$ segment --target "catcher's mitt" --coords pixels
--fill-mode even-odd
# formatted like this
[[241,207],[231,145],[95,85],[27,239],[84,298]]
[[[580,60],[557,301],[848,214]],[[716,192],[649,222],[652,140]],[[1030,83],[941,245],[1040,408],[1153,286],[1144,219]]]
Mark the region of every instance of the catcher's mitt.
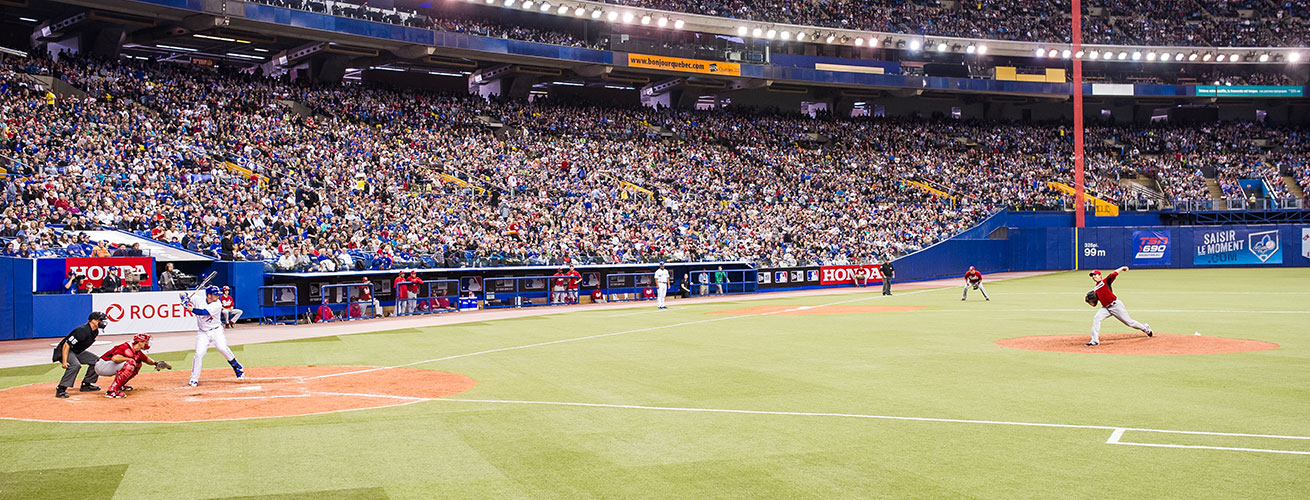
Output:
[[157,371],[162,370],[171,370],[172,366],[168,363],[164,361],[156,361],[155,367]]
[[1098,300],[1096,294],[1094,290],[1090,290],[1086,293],[1084,301],[1090,306],[1094,307],[1098,304]]

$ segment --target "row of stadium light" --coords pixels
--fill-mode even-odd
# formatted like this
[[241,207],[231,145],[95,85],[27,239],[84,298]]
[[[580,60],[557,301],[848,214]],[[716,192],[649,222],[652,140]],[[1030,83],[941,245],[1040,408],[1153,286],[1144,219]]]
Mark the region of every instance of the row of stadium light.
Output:
[[[914,52],[933,49],[940,53],[952,52],[973,55],[985,55],[988,51],[986,44],[961,41],[923,41],[912,36],[879,35],[868,33],[840,33],[828,30],[799,28],[795,30],[779,29],[774,25],[738,25],[736,35],[758,39],[836,44],[875,48],[879,46]],[[1171,52],[1167,51],[1132,51],[1098,50],[1080,51],[1074,55],[1070,49],[1061,50],[1038,47],[1033,51],[1038,58],[1077,57],[1081,59],[1112,61],[1141,61],[1144,57],[1147,61],[1256,62],[1299,62],[1303,55],[1298,51],[1272,51],[1261,53],[1238,49],[1243,54],[1196,51]],[[654,25],[661,28],[683,29],[686,21],[665,14],[639,13],[624,9],[612,10],[576,3],[571,4],[553,3],[548,0],[467,0],[471,3],[480,3],[552,14],[627,24]]]
[[629,11],[620,12],[615,10],[604,11],[600,8],[590,8],[577,4],[571,7],[562,3],[554,4],[548,1],[520,0],[467,0],[471,3],[479,3],[483,1],[489,5],[502,5],[507,8],[514,8],[516,4],[523,10],[534,10],[544,13],[552,13],[563,16],[569,16],[599,20],[603,18],[611,22],[621,22],[625,24],[638,23],[642,25],[654,25],[661,28],[671,26],[675,29],[682,29],[686,22],[681,19],[672,19],[666,16],[654,16],[650,14],[639,14]]
[[1110,49],[1104,50],[1092,49],[1073,52],[1069,49],[1062,50],[1039,47],[1033,52],[1036,58],[1058,58],[1069,59],[1074,58],[1090,60],[1139,62],[1144,59],[1148,62],[1254,62],[1267,63],[1271,61],[1277,63],[1282,62],[1299,63],[1303,55],[1298,51],[1267,51],[1261,52],[1242,50],[1238,53],[1187,50],[1175,52],[1165,51],[1152,51],[1144,52],[1136,50],[1131,52],[1122,50],[1117,51]]

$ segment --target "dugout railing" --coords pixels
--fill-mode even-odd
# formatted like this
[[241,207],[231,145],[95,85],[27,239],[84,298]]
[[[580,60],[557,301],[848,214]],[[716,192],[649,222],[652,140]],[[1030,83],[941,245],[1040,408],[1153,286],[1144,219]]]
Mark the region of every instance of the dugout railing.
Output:
[[[654,273],[617,273],[605,275],[605,285],[603,293],[607,302],[617,302],[641,300],[653,300],[657,295]],[[669,291],[677,290],[671,281]],[[651,291],[648,296],[646,289]]]
[[[357,319],[370,319],[375,317],[377,308],[373,299],[373,287],[371,283],[356,283],[329,285],[325,285],[320,288],[320,295],[323,299],[321,305],[314,310],[315,318],[321,321],[339,321]],[[368,291],[369,300],[362,300],[364,290]],[[322,314],[324,308],[332,312],[331,315]]]
[[551,285],[556,276],[528,276],[526,277],[488,277],[483,280],[483,304],[485,308],[528,307],[554,304],[551,299],[552,290]]
[[[700,296],[753,293],[757,291],[758,285],[758,273],[754,269],[738,270],[701,270],[689,272],[689,276],[691,283],[689,287],[692,296]],[[724,273],[724,281],[720,282],[715,281],[715,274],[720,272]]]
[[259,286],[260,324],[297,324],[300,313],[297,288],[289,285]]
[[[448,279],[446,280],[422,280],[420,284],[406,283],[394,285],[393,316],[403,316],[449,312],[458,310],[459,286],[459,280]],[[400,291],[402,287],[406,287],[406,298],[400,298]],[[416,291],[408,287],[417,287]]]

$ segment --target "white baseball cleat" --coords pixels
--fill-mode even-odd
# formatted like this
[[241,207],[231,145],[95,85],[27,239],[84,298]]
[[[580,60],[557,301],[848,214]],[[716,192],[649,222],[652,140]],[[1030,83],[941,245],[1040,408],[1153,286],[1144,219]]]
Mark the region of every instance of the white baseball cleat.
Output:
[[198,385],[198,381],[192,380],[190,380],[188,385],[191,387],[195,387]]
[[1094,342],[1089,342],[1084,345],[1086,346],[1099,346],[1099,342],[1093,341]]

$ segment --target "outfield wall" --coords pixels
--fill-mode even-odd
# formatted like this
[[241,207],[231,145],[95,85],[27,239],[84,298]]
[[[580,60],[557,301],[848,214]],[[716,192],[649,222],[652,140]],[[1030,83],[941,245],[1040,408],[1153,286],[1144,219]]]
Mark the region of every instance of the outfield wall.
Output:
[[[1162,226],[1160,213],[1132,213],[1114,217],[1088,217],[1088,227],[1075,231],[1072,212],[999,212],[956,236],[894,261],[896,267],[895,282],[961,277],[971,265],[984,273],[1043,270],[1110,269],[1125,265],[1137,268],[1310,267],[1310,224]],[[174,293],[69,295],[44,293],[64,269],[63,260],[0,258],[0,340],[62,336],[82,322],[93,308],[106,308],[125,321],[112,321],[105,334],[130,334],[130,325],[160,320],[176,301]],[[216,283],[234,286],[236,302],[248,318],[260,317],[258,287],[276,284],[294,285],[301,292],[300,305],[316,304],[314,293],[324,285],[359,282],[361,277],[372,275],[382,304],[391,304],[389,284],[396,271],[329,273],[265,273],[260,262],[214,262],[196,273],[217,271]],[[855,266],[810,266],[781,269],[762,269],[743,262],[722,263],[727,270],[757,270],[759,292],[851,286],[842,273]],[[458,279],[549,275],[555,267],[496,268],[418,270],[423,279]],[[655,265],[646,264],[578,267],[583,273],[638,273],[653,272]],[[710,269],[718,263],[670,264],[676,286],[682,273]],[[878,266],[866,266],[871,272],[871,285],[879,282]]]

